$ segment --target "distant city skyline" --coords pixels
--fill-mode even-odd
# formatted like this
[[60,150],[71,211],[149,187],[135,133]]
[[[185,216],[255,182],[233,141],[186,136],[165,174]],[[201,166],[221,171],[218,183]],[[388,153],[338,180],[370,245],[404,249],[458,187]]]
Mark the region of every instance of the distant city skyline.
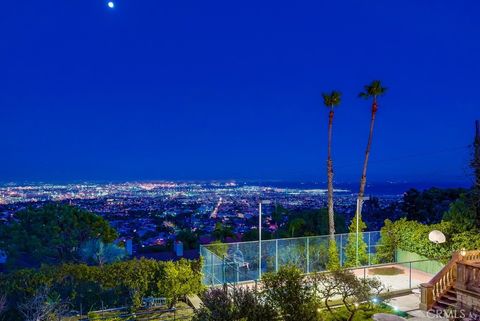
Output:
[[379,78],[388,88],[387,94],[380,99],[367,182],[391,181],[457,183],[463,186],[471,182],[469,163],[475,120],[480,118],[479,74],[480,38],[479,2],[471,0],[455,3],[445,0],[426,3],[415,1],[353,1],[282,3],[271,1],[228,3],[220,1],[203,2],[115,1],[115,8],[109,8],[106,1],[73,1],[33,2],[13,1],[3,4],[0,14],[0,27],[5,31],[1,45],[2,76],[0,80],[0,182],[33,182],[197,180],[230,180],[326,181],[327,110],[321,101],[321,93],[335,89],[343,92],[343,100],[335,115],[333,127],[333,163],[336,182],[355,182],[359,180],[368,132],[370,104],[356,97],[364,85]]

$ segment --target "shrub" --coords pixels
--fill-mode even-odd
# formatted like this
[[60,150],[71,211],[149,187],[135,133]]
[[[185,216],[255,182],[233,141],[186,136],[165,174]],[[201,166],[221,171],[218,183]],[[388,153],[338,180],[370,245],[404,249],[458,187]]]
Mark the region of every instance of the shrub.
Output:
[[[385,225],[381,230],[381,237],[377,251],[376,260],[380,262],[393,262],[394,256],[397,249],[413,252],[431,259],[447,261],[453,251],[457,251],[463,248],[471,250],[480,248],[480,235],[474,231],[458,231],[453,222],[447,221],[443,221],[437,224],[425,225],[415,221],[409,221],[404,218],[394,222],[386,220]],[[433,230],[439,230],[445,234],[446,238],[446,242],[442,244],[435,244],[429,240],[428,235]]]
[[452,223],[458,231],[468,231],[477,230],[476,221],[476,215],[474,193],[472,192],[470,193],[462,194],[455,202],[451,203],[448,211],[443,214],[443,220],[452,222]]
[[363,235],[362,232],[366,229],[366,225],[360,216],[359,222],[358,224],[359,228],[358,243],[358,261],[357,258],[357,219],[355,215],[349,228],[348,241],[345,250],[346,260],[344,266],[347,267],[351,267],[360,266],[368,264],[368,252],[367,245],[363,239]]
[[237,321],[243,320],[247,321],[268,320],[275,320],[277,313],[268,303],[263,301],[257,293],[248,288],[236,288],[228,292],[218,288],[212,288],[206,292],[203,296],[204,307],[195,313],[194,321],[222,321],[226,320]]
[[328,260],[327,269],[331,271],[340,269],[341,265],[337,247],[335,239],[334,238],[330,240],[329,241],[328,256]]
[[[369,302],[372,298],[377,297],[383,293],[386,289],[380,281],[376,278],[359,279],[353,272],[346,270],[337,270],[330,273],[319,273],[311,276],[310,281],[314,288],[317,295],[322,301],[326,308],[326,312],[323,313],[324,319],[331,320],[353,320],[357,313],[373,310],[374,306]],[[340,309],[335,309],[330,306],[332,300],[339,300],[344,306]],[[368,302],[361,305],[362,302]]]
[[317,313],[315,308],[315,304],[317,300],[314,294],[313,289],[309,283],[305,282],[305,278],[297,267],[291,266],[282,266],[277,273],[267,273],[263,275],[262,279],[264,287],[262,295],[266,301],[272,306],[276,307],[283,320],[287,321],[306,320],[317,320]]
[[30,269],[21,270],[5,275],[0,274],[0,288],[5,291],[12,309],[15,310],[18,305],[29,300],[42,286],[46,286],[71,303],[73,309],[80,310],[81,306],[85,310],[92,310],[99,309],[101,302],[107,307],[117,306],[126,304],[138,308],[141,304],[142,297],[152,296],[156,297],[165,296],[173,306],[180,297],[194,293],[199,293],[203,290],[201,268],[201,261],[195,261],[181,260],[177,262],[164,262],[146,259],[135,259],[101,266],[88,266],[84,264],[67,264],[59,266],[45,266],[38,270]]

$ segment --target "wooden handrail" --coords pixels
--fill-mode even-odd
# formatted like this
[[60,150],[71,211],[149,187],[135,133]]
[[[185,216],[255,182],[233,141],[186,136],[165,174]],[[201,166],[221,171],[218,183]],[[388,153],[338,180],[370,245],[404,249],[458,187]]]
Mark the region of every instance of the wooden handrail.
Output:
[[480,260],[480,253],[479,249],[474,251],[467,251],[464,256],[458,251],[453,253],[452,258],[429,282],[420,284],[421,292],[421,298],[420,309],[425,310],[429,310],[438,299],[455,284],[457,277],[457,263],[461,261],[467,261]]

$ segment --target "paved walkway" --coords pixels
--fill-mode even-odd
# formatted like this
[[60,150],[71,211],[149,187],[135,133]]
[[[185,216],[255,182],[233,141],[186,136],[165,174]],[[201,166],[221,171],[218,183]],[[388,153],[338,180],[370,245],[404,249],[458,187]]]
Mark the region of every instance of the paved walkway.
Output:
[[396,307],[400,311],[406,312],[411,317],[407,319],[410,321],[425,321],[434,319],[436,321],[448,321],[448,319],[437,316],[427,315],[426,311],[421,311],[419,308],[420,298],[420,294],[407,294],[407,295],[396,297],[389,300],[389,305]]

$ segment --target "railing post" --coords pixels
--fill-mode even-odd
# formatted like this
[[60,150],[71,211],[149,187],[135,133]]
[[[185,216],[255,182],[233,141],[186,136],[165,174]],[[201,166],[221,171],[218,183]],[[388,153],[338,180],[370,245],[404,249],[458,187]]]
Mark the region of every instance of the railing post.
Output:
[[223,256],[222,263],[222,278],[223,283],[227,284],[225,283],[227,282],[226,279],[226,268],[225,261],[226,263],[225,256]]
[[239,272],[240,268],[239,263],[236,263],[236,283],[240,282],[239,281]]
[[456,288],[459,289],[466,289],[467,285],[468,276],[467,274],[466,267],[465,265],[461,263],[459,265],[457,262],[456,274]]
[[433,304],[433,299],[434,301],[433,294],[433,285],[429,283],[422,283],[421,285],[420,283],[421,297],[420,308],[421,310],[426,311],[430,309]]
[[278,239],[276,239],[275,242],[275,271],[278,272]]
[[412,263],[410,260],[409,265],[409,289],[413,288],[412,287]]
[[214,259],[213,252],[211,252],[211,271],[212,281],[212,285],[216,284],[215,283],[215,270],[214,272],[215,268],[214,261],[213,261]]
[[340,266],[343,266],[343,234],[340,234]]
[[310,263],[309,256],[309,239],[307,236],[306,241],[306,272],[307,274],[310,272],[309,261]]
[[368,232],[368,265],[371,265],[371,232]]

